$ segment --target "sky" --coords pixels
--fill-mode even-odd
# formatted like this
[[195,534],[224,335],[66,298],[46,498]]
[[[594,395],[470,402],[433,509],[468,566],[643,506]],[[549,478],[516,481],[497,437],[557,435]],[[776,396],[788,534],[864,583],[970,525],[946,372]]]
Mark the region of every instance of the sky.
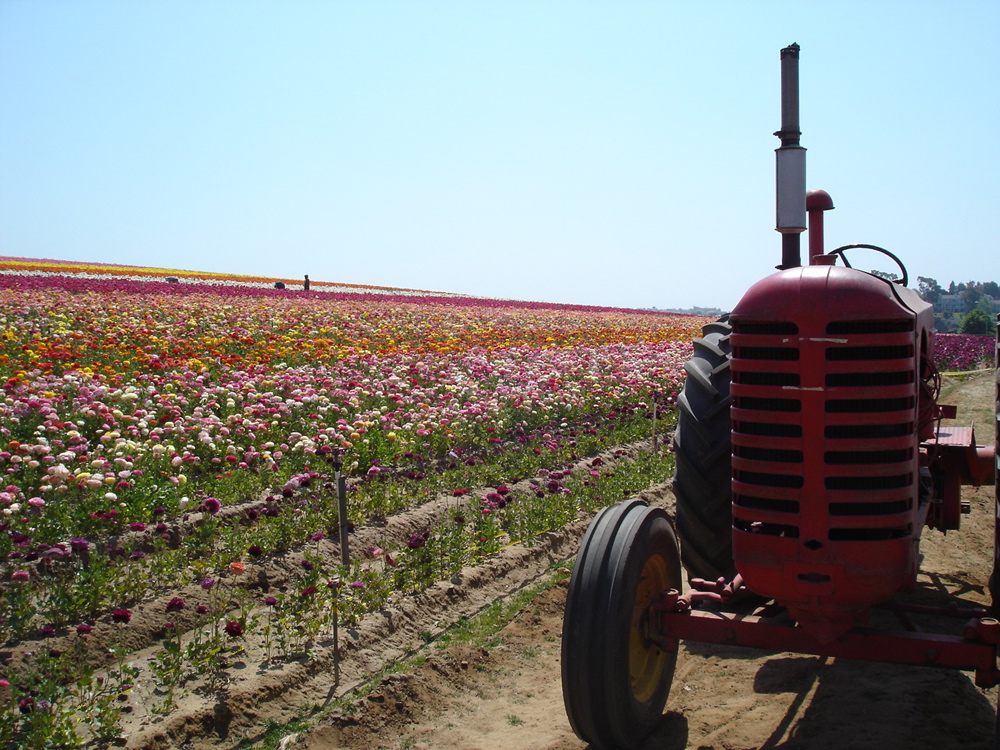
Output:
[[[733,307],[751,283],[772,272],[782,256],[775,225],[775,132],[780,126],[780,49],[799,43],[801,144],[807,148],[807,188],[829,191],[837,208],[826,215],[827,249],[858,241],[882,246],[902,258],[912,279],[1000,281],[996,223],[1000,163],[1000,4],[994,0],[912,0],[821,3],[757,2],[330,0],[0,0],[0,255],[123,264],[409,288],[513,299],[636,308]],[[895,272],[893,263],[857,256],[853,265]]]

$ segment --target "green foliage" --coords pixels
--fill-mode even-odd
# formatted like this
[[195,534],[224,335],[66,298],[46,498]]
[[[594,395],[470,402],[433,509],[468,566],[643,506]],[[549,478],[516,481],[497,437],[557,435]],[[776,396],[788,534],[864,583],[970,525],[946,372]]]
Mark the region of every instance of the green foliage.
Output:
[[994,332],[994,323],[986,313],[980,309],[974,309],[963,318],[958,332],[962,334],[983,335],[988,335]]
[[918,276],[918,284],[917,288],[918,292],[924,300],[933,304],[937,302],[943,290],[937,281],[934,278]]

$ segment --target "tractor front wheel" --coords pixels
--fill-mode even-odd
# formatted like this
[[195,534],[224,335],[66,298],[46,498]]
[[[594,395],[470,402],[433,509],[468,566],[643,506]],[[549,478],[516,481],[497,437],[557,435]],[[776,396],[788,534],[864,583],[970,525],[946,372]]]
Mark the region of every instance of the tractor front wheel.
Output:
[[564,618],[561,659],[564,702],[571,725],[578,736],[599,750],[629,750],[638,746],[660,720],[672,682],[677,656],[677,649],[665,651],[650,638],[656,625],[650,608],[663,591],[682,587],[682,572],[677,541],[667,512],[634,499],[604,509],[596,516],[583,539],[569,587]]

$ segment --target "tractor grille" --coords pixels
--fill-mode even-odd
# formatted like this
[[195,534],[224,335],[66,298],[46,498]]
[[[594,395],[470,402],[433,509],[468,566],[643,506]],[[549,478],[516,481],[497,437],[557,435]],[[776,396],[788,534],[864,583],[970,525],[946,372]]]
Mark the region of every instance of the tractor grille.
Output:
[[735,530],[800,540],[811,551],[833,542],[857,542],[902,539],[914,533],[913,488],[918,470],[914,436],[918,385],[915,381],[914,323],[912,318],[882,320],[817,322],[818,330],[803,330],[791,321],[732,320],[733,521]]

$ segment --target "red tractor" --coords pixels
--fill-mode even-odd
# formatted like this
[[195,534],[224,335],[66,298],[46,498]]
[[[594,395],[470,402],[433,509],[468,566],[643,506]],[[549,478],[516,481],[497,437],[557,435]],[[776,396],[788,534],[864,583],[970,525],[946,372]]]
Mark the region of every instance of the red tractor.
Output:
[[[782,145],[777,151],[778,230],[784,239],[780,270],[751,286],[728,317],[706,326],[687,367],[676,435],[676,526],[664,510],[632,499],[600,511],[583,539],[569,587],[562,642],[563,695],[571,724],[578,737],[603,750],[634,749],[659,722],[670,688],[680,640],[732,644],[826,656],[973,670],[979,687],[998,685],[997,646],[1000,641],[1000,589],[995,550],[990,609],[941,608],[941,615],[959,614],[968,620],[961,636],[868,627],[871,611],[916,585],[922,529],[957,530],[963,512],[960,485],[995,483],[997,450],[976,445],[973,429],[941,426],[956,410],[937,402],[940,379],[934,364],[933,308],[906,286],[908,274],[895,256],[871,245],[855,245],[823,252],[822,215],[833,204],[823,190],[805,194],[805,162],[798,124],[798,45],[782,49]],[[847,255],[859,246],[885,253],[900,267],[897,281],[851,268]],[[799,239],[809,217],[809,262],[801,266]],[[691,580],[685,593],[681,561]]]

